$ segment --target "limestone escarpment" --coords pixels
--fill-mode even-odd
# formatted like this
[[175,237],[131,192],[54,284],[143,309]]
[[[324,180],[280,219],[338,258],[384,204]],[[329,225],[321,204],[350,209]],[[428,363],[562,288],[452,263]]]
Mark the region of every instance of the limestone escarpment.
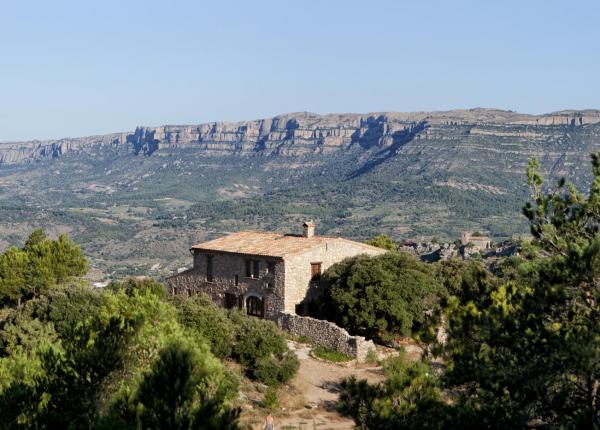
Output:
[[106,135],[76,138],[67,138],[56,140],[0,143],[0,165],[5,164],[25,164],[49,158],[57,158],[69,153],[94,148],[110,146],[121,146],[125,144],[127,140],[127,133],[116,133]]
[[123,133],[100,136],[43,141],[0,143],[0,164],[22,164],[108,146],[119,148],[135,154],[149,155],[162,148],[194,147],[207,155],[249,154],[298,156],[310,153],[328,154],[356,144],[364,148],[397,146],[413,139],[429,139],[460,140],[467,136],[486,136],[544,141],[560,138],[568,128],[600,123],[600,110],[564,111],[536,116],[492,109],[472,109],[437,112],[351,114],[337,114],[319,115],[305,112],[288,114],[265,119],[232,123],[224,122],[214,122],[197,125],[168,125],[156,127],[139,127],[131,133]]

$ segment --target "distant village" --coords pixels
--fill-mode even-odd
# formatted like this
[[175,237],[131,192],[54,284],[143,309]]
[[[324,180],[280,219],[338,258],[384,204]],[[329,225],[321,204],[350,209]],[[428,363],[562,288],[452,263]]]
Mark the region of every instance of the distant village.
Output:
[[501,243],[495,243],[489,236],[476,232],[470,232],[466,231],[462,233],[460,240],[449,243],[441,243],[429,241],[420,241],[406,240],[402,242],[400,250],[412,253],[416,255],[422,260],[428,262],[444,261],[453,258],[461,258],[465,259],[474,258],[485,258],[504,257],[519,254],[520,242],[526,237],[521,235],[512,238]]

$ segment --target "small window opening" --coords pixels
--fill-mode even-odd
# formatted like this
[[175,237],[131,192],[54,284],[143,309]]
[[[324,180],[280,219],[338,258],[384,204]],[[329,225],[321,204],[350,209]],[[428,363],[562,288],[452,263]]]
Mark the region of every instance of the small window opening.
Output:
[[207,282],[213,282],[214,266],[214,257],[215,256],[209,255],[207,256],[206,257],[206,261],[207,265],[206,266],[206,276]]
[[321,273],[322,263],[318,262],[319,263],[311,263],[311,275],[313,279],[318,279],[321,277]]

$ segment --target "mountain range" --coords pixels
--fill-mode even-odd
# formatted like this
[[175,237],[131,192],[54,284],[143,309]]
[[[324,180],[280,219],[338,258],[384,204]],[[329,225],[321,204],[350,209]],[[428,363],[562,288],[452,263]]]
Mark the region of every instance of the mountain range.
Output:
[[315,218],[320,234],[338,234],[361,240],[382,232],[397,238],[455,240],[462,230],[483,230],[499,240],[527,231],[527,224],[519,211],[528,198],[524,169],[531,157],[537,157],[550,181],[563,176],[585,189],[590,180],[589,153],[600,150],[600,110],[567,110],[539,116],[492,109],[472,109],[440,112],[340,114],[291,113],[261,120],[136,128],[130,132],[56,140],[0,143],[0,248],[20,244],[31,229],[39,225],[53,234],[68,231],[92,259],[94,278],[149,272],[162,276],[190,262],[186,250],[194,242],[235,230],[250,228],[290,231],[297,228],[301,219]]

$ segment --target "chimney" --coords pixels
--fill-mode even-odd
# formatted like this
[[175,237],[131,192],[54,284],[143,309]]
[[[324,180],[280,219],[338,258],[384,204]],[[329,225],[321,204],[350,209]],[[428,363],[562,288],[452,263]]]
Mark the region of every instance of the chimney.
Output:
[[307,238],[310,238],[314,236],[315,232],[315,224],[312,220],[308,220],[303,223],[303,236]]

